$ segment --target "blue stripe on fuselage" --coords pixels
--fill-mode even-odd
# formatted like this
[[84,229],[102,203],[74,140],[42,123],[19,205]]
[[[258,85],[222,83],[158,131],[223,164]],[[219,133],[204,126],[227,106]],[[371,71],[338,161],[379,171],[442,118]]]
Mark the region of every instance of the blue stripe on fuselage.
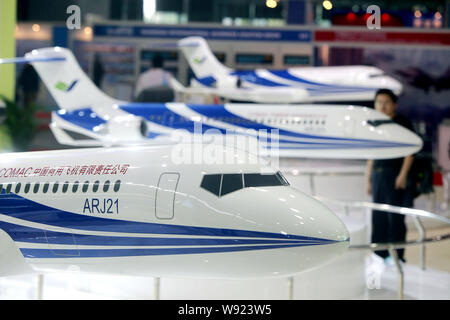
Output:
[[206,77],[200,78],[196,78],[197,81],[203,85],[208,87],[212,87],[212,86],[216,81],[216,79],[214,77],[210,76]]
[[[352,148],[378,148],[411,146],[406,144],[372,140],[356,139],[332,137],[303,134],[267,126],[237,115],[226,110],[225,105],[199,105],[187,104],[186,106],[197,113],[211,120],[222,122],[245,129],[254,129],[257,137],[261,139],[258,130],[265,130],[267,134],[273,133],[275,129],[279,135],[297,138],[307,138],[319,140],[335,140],[332,142],[327,142],[286,140],[286,137],[279,137],[278,143],[282,144],[284,143],[289,144],[303,145],[302,149],[310,149],[319,146],[332,149],[349,147]],[[171,110],[164,104],[137,104],[119,105],[122,110],[145,119],[156,124],[174,129],[183,129],[193,133],[201,132],[202,134],[209,133],[217,133],[226,134],[227,129],[213,126],[181,116]],[[270,136],[265,138],[269,144],[272,141]],[[228,129],[232,133],[236,133],[232,129]],[[293,147],[294,150],[300,147]],[[244,132],[237,134],[247,134]]]
[[308,90],[313,95],[325,94],[348,93],[355,93],[371,91],[375,91],[377,89],[364,87],[333,85],[315,82],[300,78],[290,74],[288,70],[265,70],[280,78],[295,82],[303,85],[299,86],[277,82],[273,80],[262,77],[254,70],[249,71],[235,71],[230,73],[230,75],[239,77],[242,80],[249,83],[266,87],[290,87],[294,89],[298,87]]
[[176,129],[184,129],[194,134],[196,128],[201,128],[203,134],[206,130],[213,129],[219,130],[223,135],[227,130],[210,126],[198,121],[194,121],[178,114],[169,109],[165,104],[151,103],[131,103],[133,104],[121,105],[119,106],[122,110],[132,114],[143,118],[147,121],[155,123],[159,125]]
[[133,233],[163,234],[178,235],[213,236],[220,237],[240,237],[281,239],[300,240],[323,241],[332,241],[325,239],[310,237],[256,231],[229,229],[204,227],[164,224],[114,219],[110,219],[90,216],[83,214],[77,214],[41,204],[36,202],[12,193],[7,194],[4,189],[0,195],[0,214],[30,222],[44,224],[49,226],[53,226],[73,229],[74,231],[79,230]]
[[[245,129],[251,129],[255,130],[257,135],[261,139],[259,130],[264,130],[268,134],[276,132],[280,135],[278,138],[278,143],[283,144],[290,144],[303,145],[300,147],[291,147],[294,149],[310,149],[319,146],[326,148],[346,148],[347,146],[351,148],[378,148],[401,147],[414,146],[410,144],[372,140],[321,136],[299,133],[265,125],[237,115],[228,111],[224,105],[198,105],[188,104],[187,107],[201,115],[213,120],[225,123]],[[124,111],[143,118],[147,121],[155,123],[159,125],[173,129],[184,129],[191,133],[201,132],[202,134],[209,133],[218,133],[225,134],[227,129],[209,125],[199,121],[194,121],[178,114],[169,109],[165,104],[149,103],[151,104],[137,103],[119,106]],[[56,114],[62,118],[85,129],[93,131],[95,127],[107,122],[97,115],[89,108],[85,108],[71,111],[60,111]],[[151,131],[147,138],[151,139],[164,134]],[[313,139],[317,141],[304,141],[288,140],[288,138],[302,138]],[[271,137],[267,137],[267,142],[271,143]]]
[[0,221],[0,228],[9,234],[12,239],[17,242],[27,243],[63,245],[98,246],[183,246],[206,245],[233,245],[278,244],[290,244],[301,243],[305,244],[328,243],[334,242],[327,240],[296,240],[274,239],[234,239],[212,238],[174,238],[152,237],[132,237],[116,236],[75,234],[64,232],[57,232],[41,229]]
[[214,253],[239,252],[244,251],[263,250],[289,248],[317,245],[322,245],[322,243],[311,244],[297,243],[299,244],[281,245],[251,246],[215,247],[201,247],[179,248],[135,249],[75,249],[71,250],[63,249],[40,249],[22,248],[20,249],[25,258],[87,258],[110,257],[144,256],[165,255],[203,254]]
[[347,86],[328,84],[316,82],[297,77],[293,75],[287,70],[266,70],[269,72],[278,77],[306,85],[305,88],[309,91],[319,91],[318,94],[325,93],[345,93],[367,91],[374,91],[378,89],[373,88],[362,87],[352,86]]
[[[400,143],[363,139],[344,138],[328,136],[320,136],[294,132],[279,128],[268,126],[237,115],[227,110],[225,105],[201,105],[187,104],[187,107],[200,114],[208,118],[218,119],[222,122],[243,127],[246,129],[265,130],[268,134],[273,130],[278,130],[279,136],[284,136],[298,138],[316,139],[320,141],[327,140],[331,140],[334,142],[328,142],[329,145],[338,145],[333,141],[357,143],[362,143],[364,147],[369,148],[373,146],[376,147],[397,147],[412,146],[414,145]],[[300,142],[306,144],[323,144],[323,142]],[[289,143],[295,143],[295,141],[289,141]],[[349,144],[340,144],[344,146]]]
[[236,76],[240,78],[242,80],[246,82],[258,85],[270,87],[289,87],[289,85],[275,82],[261,77],[256,74],[256,71],[252,70],[250,71],[235,71],[230,73],[230,75]]

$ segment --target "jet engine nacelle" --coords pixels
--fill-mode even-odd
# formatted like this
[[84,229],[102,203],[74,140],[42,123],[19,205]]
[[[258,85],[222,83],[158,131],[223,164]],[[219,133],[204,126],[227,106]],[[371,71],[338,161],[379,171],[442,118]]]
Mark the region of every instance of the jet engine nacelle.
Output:
[[110,135],[114,142],[123,141],[133,141],[135,142],[147,138],[148,133],[148,129],[147,122],[143,118],[130,115],[124,116],[118,116],[113,118],[108,122],[107,127],[107,131]]
[[224,88],[230,89],[239,88],[240,86],[240,81],[239,77],[235,76],[226,76],[228,77],[224,77],[217,79],[216,83],[216,87],[219,88],[223,89]]

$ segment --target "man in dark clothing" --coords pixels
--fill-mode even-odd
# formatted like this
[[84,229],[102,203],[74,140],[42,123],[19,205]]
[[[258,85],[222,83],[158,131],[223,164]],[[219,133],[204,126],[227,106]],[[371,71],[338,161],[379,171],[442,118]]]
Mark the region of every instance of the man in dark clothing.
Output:
[[[369,160],[367,164],[367,181],[368,193],[372,195],[374,203],[380,203],[404,207],[413,207],[413,191],[414,185],[409,173],[414,159],[412,154],[404,158],[380,160]],[[372,234],[371,241],[376,243],[395,242],[401,242],[406,240],[406,233],[405,216],[400,214],[381,212],[374,210],[372,213]],[[403,126],[412,131],[413,127],[410,121],[396,113],[397,105],[397,97],[393,92],[387,89],[381,89],[377,91],[375,98],[375,109],[385,114],[398,124]],[[386,249],[381,251],[374,251],[377,255],[385,259],[389,257],[389,253]],[[405,262],[404,255],[404,249],[397,249],[398,257]]]

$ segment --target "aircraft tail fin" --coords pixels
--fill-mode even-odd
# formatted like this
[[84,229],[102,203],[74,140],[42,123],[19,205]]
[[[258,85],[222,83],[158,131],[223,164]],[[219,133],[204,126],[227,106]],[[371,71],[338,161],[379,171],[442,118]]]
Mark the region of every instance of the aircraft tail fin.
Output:
[[214,77],[216,79],[229,74],[231,70],[219,62],[216,57],[210,49],[205,39],[201,37],[187,37],[178,41],[178,46],[182,51],[194,73],[196,77],[200,79]]
[[101,91],[89,78],[81,68],[71,51],[64,48],[55,47],[53,48],[45,48],[34,50],[26,54],[24,58],[1,59],[0,63],[30,63],[35,69],[60,108],[69,110],[78,109],[84,107],[111,105],[118,102]]
[[173,77],[171,78],[170,79],[170,83],[171,87],[176,91],[174,92],[184,93],[186,90],[186,88],[177,80]]

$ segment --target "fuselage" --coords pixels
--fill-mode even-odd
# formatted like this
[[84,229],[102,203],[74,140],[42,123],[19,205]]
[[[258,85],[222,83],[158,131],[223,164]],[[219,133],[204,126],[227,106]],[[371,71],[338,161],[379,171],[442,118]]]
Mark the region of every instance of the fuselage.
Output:
[[337,66],[333,67],[313,67],[293,68],[281,70],[272,70],[264,69],[232,71],[218,79],[213,76],[195,79],[193,87],[205,88],[205,92],[210,92],[231,100],[261,103],[324,103],[363,101],[373,101],[377,90],[381,88],[388,88],[398,95],[402,92],[402,86],[400,82],[384,73],[376,67],[362,66]]
[[401,83],[378,68],[371,66],[358,65],[346,66],[299,67],[279,70],[264,69],[244,70],[235,70],[221,64],[210,49],[205,39],[201,37],[188,37],[178,41],[178,46],[182,51],[195,75],[196,79],[192,82],[192,86],[202,90],[206,93],[213,93],[230,100],[263,103],[297,103],[359,101],[373,101],[376,91],[381,88],[388,88],[397,94],[401,93],[403,88]]
[[280,173],[260,163],[257,158],[245,152],[215,146],[213,150],[201,150],[201,145],[178,145],[126,148],[90,149],[8,154],[0,156],[0,245],[3,249],[0,270],[1,275],[15,274],[26,267],[35,272],[78,270],[85,272],[94,272],[160,276],[180,276],[214,278],[237,278],[279,276],[296,273],[323,264],[348,248],[349,235],[344,225],[332,212],[319,202],[293,189]]
[[[342,158],[365,159],[394,158],[417,152],[422,146],[422,141],[417,135],[393,122],[385,115],[368,108],[351,106],[307,105],[292,106],[240,104],[210,105],[199,105],[175,103],[153,104],[121,103],[112,108],[87,108],[69,111],[61,110],[53,114],[53,127],[56,137],[58,128],[75,131],[95,139],[99,145],[134,143],[174,143],[179,141],[180,134],[184,133],[191,138],[196,135],[203,141],[216,137],[219,143],[224,136],[237,135],[249,137],[248,144],[254,144],[260,156]],[[142,123],[122,121],[111,126],[111,119],[128,118],[141,119]],[[256,143],[252,142],[251,138],[255,138]]]

